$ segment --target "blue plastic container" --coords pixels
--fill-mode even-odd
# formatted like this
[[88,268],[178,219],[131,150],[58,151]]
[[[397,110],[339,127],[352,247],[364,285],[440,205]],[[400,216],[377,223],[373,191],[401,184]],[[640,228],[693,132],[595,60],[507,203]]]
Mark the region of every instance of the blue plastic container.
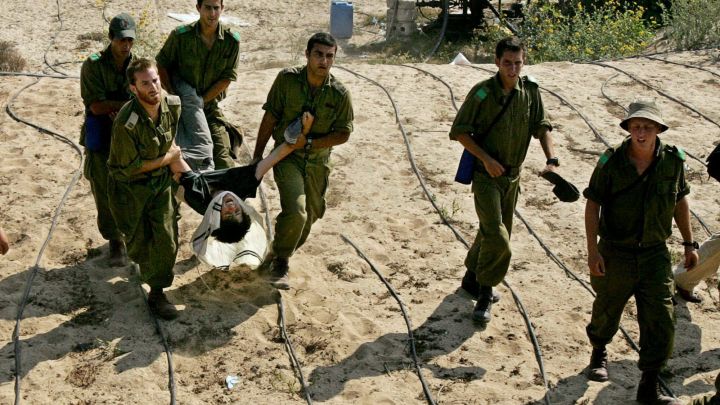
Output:
[[330,17],[330,33],[337,39],[347,39],[352,37],[353,25],[353,6],[352,2],[331,0]]

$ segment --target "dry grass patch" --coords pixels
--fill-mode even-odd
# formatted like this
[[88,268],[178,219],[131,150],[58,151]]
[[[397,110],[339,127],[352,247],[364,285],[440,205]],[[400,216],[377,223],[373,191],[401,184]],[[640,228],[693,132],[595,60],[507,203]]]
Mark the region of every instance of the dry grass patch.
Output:
[[23,71],[26,66],[26,62],[17,49],[14,43],[7,41],[0,41],[0,71],[7,71],[16,72]]

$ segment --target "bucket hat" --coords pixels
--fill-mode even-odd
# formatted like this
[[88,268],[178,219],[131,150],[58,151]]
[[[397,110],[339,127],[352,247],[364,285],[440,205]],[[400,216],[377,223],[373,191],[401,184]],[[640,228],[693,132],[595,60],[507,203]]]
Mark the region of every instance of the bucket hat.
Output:
[[650,100],[641,100],[630,103],[627,115],[620,125],[624,130],[628,131],[628,124],[630,119],[635,118],[645,118],[653,121],[657,123],[661,126],[660,133],[664,132],[669,128],[665,123],[658,107],[654,101]]

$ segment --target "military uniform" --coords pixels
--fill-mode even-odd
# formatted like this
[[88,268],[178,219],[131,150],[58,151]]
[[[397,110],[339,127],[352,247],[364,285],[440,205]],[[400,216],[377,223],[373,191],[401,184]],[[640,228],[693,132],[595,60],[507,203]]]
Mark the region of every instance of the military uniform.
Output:
[[[479,227],[475,240],[466,257],[465,264],[468,270],[475,273],[478,283],[483,286],[494,286],[502,282],[507,272],[511,257],[510,238],[514,210],[520,188],[519,184],[520,172],[532,137],[536,137],[541,127],[552,128],[545,111],[537,83],[531,77],[526,76],[517,82],[511,103],[503,115],[483,139],[474,139],[481,148],[506,168],[504,175],[493,178],[488,174],[480,160],[476,159],[472,188]],[[450,133],[450,139],[455,140],[459,134],[483,134],[500,112],[511,94],[504,94],[499,75],[495,76],[475,85],[467,96],[454,121]]]
[[[118,240],[122,238],[109,209],[107,188],[108,176],[107,161],[109,152],[112,121],[107,115],[101,116],[94,116],[90,110],[90,105],[96,102],[105,101],[128,101],[131,96],[128,87],[125,70],[135,56],[130,56],[126,61],[122,70],[117,71],[111,50],[109,46],[104,51],[93,54],[84,61],[81,70],[81,95],[85,108],[85,114],[86,118],[81,129],[80,144],[86,147],[85,152],[84,175],[89,181],[97,209],[98,214],[97,219],[98,229],[105,240]],[[100,136],[86,143],[87,125],[95,126],[96,134]]]
[[[177,27],[169,36],[156,58],[158,64],[168,70],[171,75],[178,75],[201,95],[211,88],[219,80],[236,80],[239,57],[239,34],[233,32],[220,22],[217,37],[211,49],[207,48],[202,41],[199,21],[194,23]],[[204,106],[204,111],[213,140],[213,156],[216,170],[233,167],[234,163],[230,155],[230,138],[225,126],[225,118],[217,103],[226,97],[223,91],[218,97]]]
[[[274,178],[279,190],[281,202],[281,213],[277,216],[273,249],[276,256],[288,258],[306,241],[313,223],[324,214],[326,205],[324,197],[327,189],[330,170],[329,161],[331,148],[314,148],[308,151],[296,150],[273,167]],[[284,142],[284,131],[288,125],[305,111],[314,111],[315,118],[311,130],[306,137],[316,139],[337,131],[352,132],[353,109],[349,91],[331,74],[322,85],[312,95],[307,78],[307,67],[286,68],[279,73],[272,86],[263,109],[274,116],[277,121],[273,134],[276,146]]]
[[180,102],[176,96],[163,96],[160,106],[159,124],[155,125],[140,103],[135,98],[121,109],[115,120],[108,164],[110,175],[108,186],[110,198],[110,208],[120,231],[125,235],[129,257],[140,266],[142,280],[154,288],[164,288],[171,285],[173,278],[173,269],[178,247],[177,238],[176,203],[173,192],[174,184],[169,168],[166,166],[147,173],[136,173],[145,161],[152,160],[162,156],[168,151],[172,144],[180,112]]
[[665,242],[670,235],[676,203],[690,193],[684,174],[684,152],[676,147],[663,144],[657,137],[654,166],[648,168],[649,174],[638,183],[639,174],[627,155],[631,141],[628,137],[620,146],[608,150],[600,158],[591,178],[589,186],[584,192],[585,197],[601,206],[598,249],[605,263],[605,275],[601,277],[591,276],[591,284],[597,295],[593,304],[592,319],[586,331],[594,348],[603,348],[612,338],[617,331],[624,307],[630,297],[634,295],[636,300],[640,333],[640,351],[639,368],[644,371],[659,371],[672,352],[674,333],[674,315],[672,302],[673,280],[670,256]]

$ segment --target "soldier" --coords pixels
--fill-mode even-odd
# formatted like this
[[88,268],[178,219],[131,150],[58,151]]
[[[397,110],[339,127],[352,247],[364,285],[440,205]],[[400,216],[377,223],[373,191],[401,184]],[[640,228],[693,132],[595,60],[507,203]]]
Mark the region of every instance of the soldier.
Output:
[[123,13],[114,17],[110,22],[109,34],[110,44],[105,50],[93,54],[83,63],[81,71],[81,95],[85,108],[85,120],[81,130],[80,142],[85,148],[84,174],[90,183],[97,210],[97,220],[98,228],[103,238],[109,241],[110,252],[108,264],[113,267],[127,265],[126,248],[109,208],[107,188],[108,176],[107,162],[109,153],[112,122],[119,110],[131,97],[125,73],[127,67],[134,58],[131,52],[136,34],[134,21],[130,15]]
[[169,165],[181,159],[181,150],[173,143],[180,112],[180,100],[175,96],[163,96],[155,62],[147,59],[139,59],[132,62],[126,70],[130,88],[135,97],[118,112],[112,130],[112,139],[108,164],[110,174],[108,185],[111,211],[120,231],[124,234],[130,258],[139,265],[142,280],[151,287],[148,303],[153,313],[165,319],[174,319],[178,312],[167,300],[163,292],[173,281],[173,268],[178,248],[177,239],[176,204],[173,193],[173,181]]
[[[164,89],[175,95],[177,88],[173,84],[176,80],[180,80],[194,89],[197,95],[202,96],[203,111],[211,137],[214,169],[222,169],[233,167],[234,163],[230,155],[230,137],[225,127],[226,122],[219,105],[231,81],[235,81],[237,77],[236,69],[239,61],[239,35],[220,23],[220,17],[224,8],[223,0],[197,0],[196,7],[200,15],[199,21],[191,24],[179,26],[171,33],[157,56],[158,69]],[[178,139],[178,145],[185,150],[188,145],[206,142],[199,131],[194,139]],[[186,117],[192,113],[183,106],[183,119],[186,129],[190,126],[188,122],[198,120]],[[192,160],[188,159],[192,166],[196,166]],[[209,165],[204,165],[203,169],[210,169]]]
[[307,62],[304,67],[288,68],[281,71],[275,79],[263,108],[265,112],[258,133],[254,154],[256,160],[261,158],[271,135],[278,146],[283,142],[285,129],[305,112],[310,112],[315,118],[309,133],[300,135],[295,144],[296,150],[273,167],[274,177],[278,187],[281,203],[281,212],[276,219],[275,236],[272,248],[274,254],[270,272],[270,283],[277,288],[289,289],[289,258],[306,241],[313,223],[324,215],[326,193],[330,171],[329,161],[332,147],[347,142],[352,131],[353,110],[349,92],[330,72],[338,48],[335,39],[328,33],[316,33],[309,39],[305,53]]
[[483,327],[491,320],[491,304],[497,300],[492,287],[502,282],[507,272],[511,256],[510,238],[513,215],[519,190],[520,172],[532,137],[538,138],[547,159],[545,171],[554,171],[560,163],[554,152],[553,139],[550,133],[552,127],[546,116],[537,81],[529,76],[520,76],[525,54],[525,45],[517,37],[507,37],[496,45],[495,60],[498,71],[496,75],[475,85],[467,96],[454,121],[449,135],[450,139],[459,141],[475,159],[475,170],[472,176],[472,187],[477,215],[480,223],[476,238],[466,257],[465,264],[467,270],[462,282],[462,287],[478,298],[471,317]]
[[637,393],[637,401],[649,404],[681,404],[676,399],[660,395],[658,388],[658,374],[671,354],[674,340],[673,279],[669,252],[666,243],[674,219],[685,242],[685,268],[691,268],[697,263],[698,257],[691,231],[688,195],[690,190],[685,180],[684,166],[685,154],[680,148],[662,143],[658,135],[668,129],[654,101],[638,101],[630,104],[628,115],[619,125],[631,135],[617,147],[609,149],[601,156],[584,194],[587,199],[585,218],[589,267],[592,287],[597,294],[593,305],[591,321],[586,330],[593,349],[587,378],[596,381],[604,381],[608,379],[606,346],[617,331],[625,305],[633,295],[636,301],[640,334],[639,366],[642,376]]

